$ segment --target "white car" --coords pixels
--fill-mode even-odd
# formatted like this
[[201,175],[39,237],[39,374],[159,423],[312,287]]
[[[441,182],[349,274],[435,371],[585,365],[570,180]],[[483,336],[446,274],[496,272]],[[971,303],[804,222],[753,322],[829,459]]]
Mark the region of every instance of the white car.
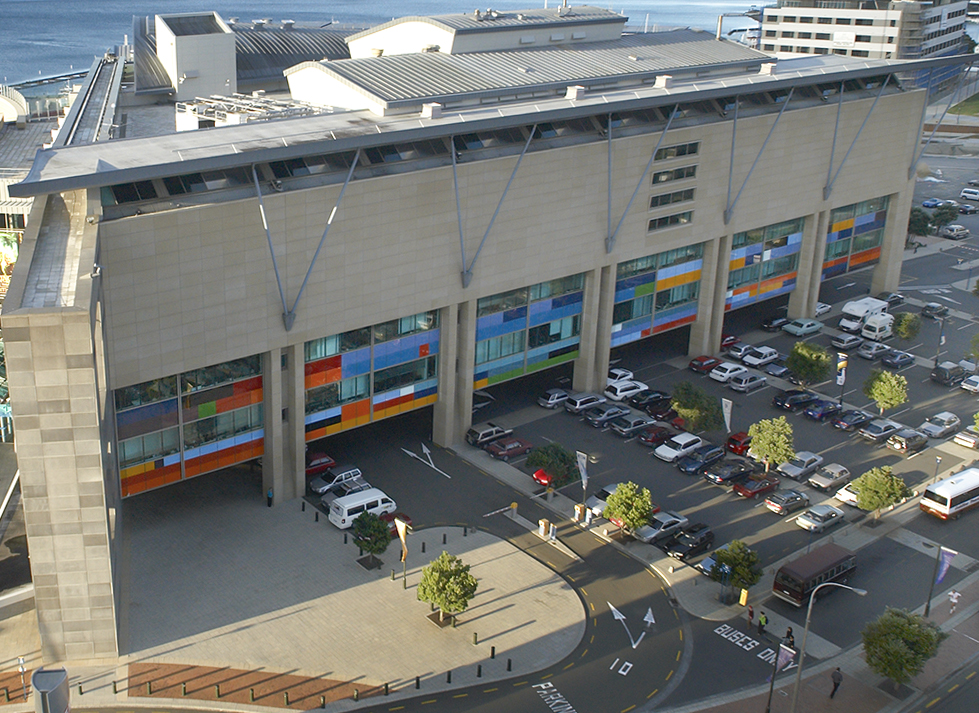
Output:
[[928,418],[917,430],[925,434],[930,438],[943,438],[952,434],[959,430],[961,426],[961,419],[953,413],[945,411]]
[[604,511],[607,505],[607,498],[616,491],[619,485],[617,482],[602,489],[592,496],[587,499],[585,505],[594,515],[600,517]]
[[828,505],[818,505],[810,508],[801,514],[796,518],[796,524],[804,529],[814,532],[822,532],[834,525],[844,520],[844,514],[842,510]]
[[817,302],[815,309],[815,316],[819,317],[831,311],[832,307],[829,304],[821,302]]
[[852,476],[849,470],[840,464],[832,463],[819,468],[817,472],[808,479],[808,483],[813,487],[822,491],[827,492],[837,488],[849,482]]
[[613,401],[619,402],[631,397],[643,391],[648,390],[648,386],[644,383],[632,380],[623,380],[621,381],[616,381],[608,385],[604,393],[607,398]]
[[678,532],[690,523],[687,518],[675,512],[664,511],[653,514],[649,519],[648,524],[642,526],[632,533],[634,538],[645,543],[650,544],[666,538]]
[[979,375],[973,375],[965,379],[960,385],[961,388],[972,393],[979,393]]
[[754,367],[761,367],[775,361],[779,358],[779,352],[773,348],[766,346],[762,346],[754,348],[742,357],[743,364]]
[[796,454],[796,456],[789,461],[778,466],[777,471],[783,475],[794,480],[801,481],[807,476],[815,471],[824,461],[823,457],[817,454],[806,451],[801,451]]
[[682,457],[691,453],[703,444],[703,438],[689,433],[679,433],[667,441],[659,446],[654,451],[654,455],[661,460],[672,463]]
[[726,383],[733,377],[740,374],[748,373],[747,368],[741,365],[730,362],[723,362],[709,372],[709,377],[714,380],[722,383]]
[[632,380],[634,376],[632,371],[622,368],[610,368],[607,377],[607,386],[618,381]]
[[857,355],[865,359],[874,360],[882,356],[891,349],[882,343],[869,341],[862,344],[857,351]]
[[851,481],[835,492],[835,499],[844,504],[854,507],[858,507],[858,496],[859,488],[854,485]]
[[727,352],[729,356],[734,359],[740,360],[749,352],[754,349],[753,345],[743,342],[735,344],[728,349]]
[[832,337],[831,344],[835,347],[840,349],[849,350],[854,349],[859,347],[865,342],[861,337],[851,334],[842,333]]
[[749,393],[754,390],[766,386],[767,382],[767,378],[761,375],[749,373],[734,375],[728,382],[728,387],[732,390],[740,392]]
[[794,336],[802,337],[818,333],[824,327],[822,323],[814,319],[796,319],[783,326],[782,330]]

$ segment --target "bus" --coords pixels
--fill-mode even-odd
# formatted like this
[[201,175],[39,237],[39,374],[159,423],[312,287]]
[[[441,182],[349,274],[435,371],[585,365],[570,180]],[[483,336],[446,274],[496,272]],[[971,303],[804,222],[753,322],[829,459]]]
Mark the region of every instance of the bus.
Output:
[[969,468],[927,487],[920,501],[920,510],[945,520],[958,518],[964,511],[979,506],[979,468]]
[[773,585],[773,594],[797,607],[801,607],[807,603],[811,594],[816,587],[827,582],[846,583],[856,568],[856,557],[852,552],[835,544],[826,544],[799,558],[782,566],[776,574]]

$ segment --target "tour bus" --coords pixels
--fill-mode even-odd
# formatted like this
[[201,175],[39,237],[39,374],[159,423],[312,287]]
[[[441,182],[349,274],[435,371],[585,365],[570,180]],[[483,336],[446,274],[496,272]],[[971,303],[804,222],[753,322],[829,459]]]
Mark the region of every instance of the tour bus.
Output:
[[[853,553],[835,544],[826,544],[794,561],[786,563],[778,571],[773,582],[773,594],[778,597],[798,607],[807,604],[810,596],[816,587],[827,582],[846,583],[856,568],[856,559]],[[820,595],[826,592],[833,588],[825,588]]]
[[920,502],[920,510],[946,520],[958,518],[964,511],[979,506],[979,469],[969,468],[927,487]]

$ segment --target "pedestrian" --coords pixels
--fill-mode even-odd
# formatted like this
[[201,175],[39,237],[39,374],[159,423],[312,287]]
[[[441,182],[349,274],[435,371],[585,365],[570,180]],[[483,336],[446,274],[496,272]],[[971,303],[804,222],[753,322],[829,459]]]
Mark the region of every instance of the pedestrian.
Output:
[[833,684],[833,688],[831,692],[829,697],[833,698],[838,689],[842,683],[843,677],[839,667],[838,667],[832,672],[831,677]]
[[793,631],[792,627],[788,627],[786,632],[785,639],[785,643],[790,647],[794,648],[794,638]]
[[752,605],[748,605],[747,609],[748,629],[750,632],[753,625],[754,613]]
[[758,631],[759,635],[764,635],[765,631],[765,627],[768,623],[768,619],[764,611],[761,611],[759,616],[758,623]]
[[953,589],[949,591],[948,597],[950,602],[950,615],[954,613],[961,594],[957,591]]
[[915,242],[914,245],[914,254],[917,254],[919,245],[921,245],[917,242]]
[[273,489],[270,487],[267,492],[267,505],[270,509],[271,508],[273,504]]

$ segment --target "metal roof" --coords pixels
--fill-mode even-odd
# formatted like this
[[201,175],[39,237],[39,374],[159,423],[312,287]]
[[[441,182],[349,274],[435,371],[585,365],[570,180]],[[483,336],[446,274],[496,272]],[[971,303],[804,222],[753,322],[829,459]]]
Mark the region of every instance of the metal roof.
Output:
[[[665,32],[625,35],[618,40],[520,50],[469,53],[454,55],[434,52],[360,58],[315,64],[320,70],[389,107],[402,103],[416,103],[478,93],[507,93],[555,84],[590,84],[728,64],[741,64],[748,68],[772,61],[770,56],[731,41],[718,41],[709,33],[691,28]],[[286,75],[312,66],[304,64],[286,70]]]
[[224,30],[211,12],[204,13],[166,15],[159,15],[175,36],[188,36],[212,34],[223,34]]
[[272,78],[282,80],[284,70],[299,63],[308,61],[349,59],[350,55],[345,39],[350,31],[293,27],[289,29],[245,29],[234,26],[236,45],[237,67],[237,77],[239,81],[256,81]]
[[590,6],[575,6],[566,8],[536,9],[513,11],[500,11],[488,10],[484,12],[463,13],[428,16],[412,16],[397,18],[353,35],[348,40],[360,39],[389,28],[408,23],[427,23],[456,34],[483,33],[504,30],[511,30],[522,27],[533,28],[578,26],[598,23],[619,22],[624,24],[629,18],[612,11]]
[[133,16],[134,73],[135,93],[166,93],[172,90],[171,80],[156,51],[155,23],[154,18],[147,16]]

